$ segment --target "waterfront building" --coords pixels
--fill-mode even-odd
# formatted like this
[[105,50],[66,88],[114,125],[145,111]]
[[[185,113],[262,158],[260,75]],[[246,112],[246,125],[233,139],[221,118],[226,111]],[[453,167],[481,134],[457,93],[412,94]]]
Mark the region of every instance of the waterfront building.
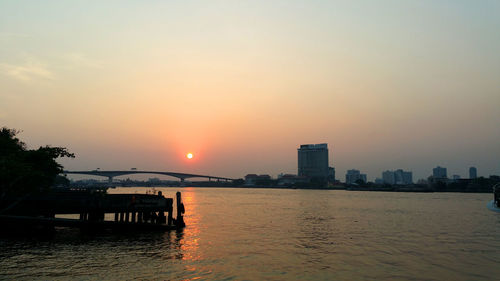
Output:
[[384,183],[389,184],[395,184],[396,182],[396,178],[394,174],[394,171],[384,171],[386,172],[382,172],[382,179]]
[[335,182],[335,168],[333,167],[329,167],[328,170],[328,182],[332,182],[331,183]]
[[418,185],[428,185],[429,181],[428,183],[428,180],[424,179],[419,179],[417,182]]
[[447,169],[443,167],[438,166],[435,168],[433,168],[433,178],[438,179],[447,178]]
[[364,182],[365,183],[367,182],[367,178],[366,174],[361,174],[359,170],[351,169],[352,170],[348,170],[346,174],[346,184],[352,184],[356,183],[356,181],[360,180]]
[[474,167],[470,167],[469,170],[469,178],[472,179],[473,179],[477,178],[477,169]]
[[300,176],[289,174],[279,174],[278,177],[277,185],[280,186],[292,186],[299,183],[306,183],[308,182],[308,178],[304,176]]
[[161,182],[161,180],[159,178],[155,177],[153,178],[149,178],[148,181],[150,184],[160,184]]
[[411,184],[413,184],[412,176],[412,172],[410,171],[404,171],[401,169],[395,170],[396,184],[406,185]]
[[396,181],[395,179],[395,175],[394,171],[391,171],[387,170],[382,173],[382,177],[383,183],[387,184],[394,185]]
[[382,173],[382,179],[385,184],[389,184],[393,185],[397,184],[398,185],[404,185],[413,184],[412,176],[412,172],[410,171],[403,171],[402,169],[398,169],[395,171],[390,171],[388,170]]
[[267,175],[248,174],[245,177],[245,185],[248,186],[261,185],[269,182],[270,180],[271,182],[271,177],[268,175]]
[[298,150],[298,176],[305,176],[311,179],[322,181],[327,181],[329,175],[328,156],[328,148],[326,143],[321,144],[310,144],[300,145],[300,148]]

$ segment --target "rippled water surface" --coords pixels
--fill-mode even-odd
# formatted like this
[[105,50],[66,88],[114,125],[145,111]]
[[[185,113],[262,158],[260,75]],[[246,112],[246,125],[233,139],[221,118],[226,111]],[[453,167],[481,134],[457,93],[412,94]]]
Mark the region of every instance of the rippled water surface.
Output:
[[[110,280],[151,279],[156,280],[177,279],[248,280],[371,280],[380,279],[415,280],[500,280],[500,214],[487,209],[486,204],[493,197],[489,194],[430,193],[400,193],[308,190],[181,188],[186,210],[186,228],[181,232],[130,234],[115,234],[83,235],[77,230],[59,228],[54,238],[0,238],[0,279],[65,280],[69,279]],[[121,188],[110,192],[131,193],[144,193],[148,188]],[[176,188],[160,188],[166,196],[174,197]]]

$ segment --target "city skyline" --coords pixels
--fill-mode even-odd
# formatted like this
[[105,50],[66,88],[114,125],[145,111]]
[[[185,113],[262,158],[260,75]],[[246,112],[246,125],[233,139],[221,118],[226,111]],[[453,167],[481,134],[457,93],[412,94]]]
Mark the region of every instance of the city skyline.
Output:
[[[24,131],[20,135],[30,148],[45,145],[63,146],[77,155],[75,159],[64,159],[60,162],[69,170],[130,169],[166,170],[240,178],[249,173],[264,174],[297,173],[296,150],[300,143],[329,143],[329,166],[335,167],[338,180],[350,169],[361,170],[371,182],[387,169],[411,170],[415,181],[428,177],[436,165],[446,167],[449,175],[467,177],[469,167],[476,167],[480,177],[500,173],[500,131],[497,124],[500,119],[500,36],[500,2],[439,1],[389,2],[382,5],[377,1],[345,1],[283,2],[271,1],[153,2],[89,1],[55,2],[8,1],[0,3],[0,125]],[[187,153],[193,153],[192,159],[185,158]]]
[[[396,184],[413,184],[421,180],[427,181],[431,177],[436,178],[457,179],[461,178],[466,179],[473,179],[479,177],[498,176],[498,174],[482,175],[477,175],[477,168],[472,166],[468,167],[468,175],[470,176],[455,173],[451,176],[448,175],[447,168],[439,165],[431,169],[431,173],[427,176],[413,180],[413,170],[404,171],[400,168],[383,170],[379,175],[375,175],[368,177],[367,173],[362,173],[354,168],[346,170],[344,182],[341,175],[337,175],[334,180],[349,184],[354,183],[357,179],[361,179],[365,182],[372,182],[377,183],[377,181],[393,185]],[[278,179],[284,175],[289,175],[304,176],[309,179],[317,177],[324,177],[325,179],[330,176],[330,169],[333,169],[333,174],[335,177],[335,167],[331,167],[328,158],[328,143],[320,144],[303,144],[299,145],[297,162],[298,166],[298,171],[296,174],[292,173],[283,173],[276,174],[264,173],[260,173],[260,176],[268,177],[271,179]],[[243,176],[234,177],[241,179],[251,176],[259,176],[253,172],[247,173]],[[144,179],[148,177],[138,173],[140,178]],[[137,171],[137,167],[129,169],[134,172]],[[326,167],[326,171],[323,171],[322,165]],[[100,171],[102,168],[96,168],[95,171]],[[191,154],[191,157],[187,156],[189,159],[193,157]],[[91,175],[86,176],[95,177]],[[74,175],[69,177],[75,177]],[[328,181],[331,181],[330,177]]]

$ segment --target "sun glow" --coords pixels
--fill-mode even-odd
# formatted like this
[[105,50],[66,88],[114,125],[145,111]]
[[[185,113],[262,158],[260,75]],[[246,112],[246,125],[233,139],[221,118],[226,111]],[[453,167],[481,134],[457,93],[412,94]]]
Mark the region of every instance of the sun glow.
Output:
[[193,154],[191,153],[187,153],[186,156],[188,159],[192,159],[193,158]]

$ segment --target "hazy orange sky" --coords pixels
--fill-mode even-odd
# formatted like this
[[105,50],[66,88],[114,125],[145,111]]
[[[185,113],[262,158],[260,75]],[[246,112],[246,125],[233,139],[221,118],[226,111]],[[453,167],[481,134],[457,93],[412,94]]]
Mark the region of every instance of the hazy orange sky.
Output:
[[[391,1],[0,1],[0,125],[23,130],[21,137],[31,147],[47,144],[66,147],[77,155],[75,159],[61,161],[67,169],[148,169],[240,177],[248,173],[297,173],[297,146],[307,143],[329,143],[330,164],[336,168],[338,178],[343,180],[347,169],[358,168],[372,180],[385,170],[401,168],[413,171],[415,181],[431,174],[433,167],[440,165],[448,168],[448,175],[468,176],[468,167],[477,166],[480,177],[500,173],[500,1]],[[184,155],[192,151],[194,158],[188,161]]]

